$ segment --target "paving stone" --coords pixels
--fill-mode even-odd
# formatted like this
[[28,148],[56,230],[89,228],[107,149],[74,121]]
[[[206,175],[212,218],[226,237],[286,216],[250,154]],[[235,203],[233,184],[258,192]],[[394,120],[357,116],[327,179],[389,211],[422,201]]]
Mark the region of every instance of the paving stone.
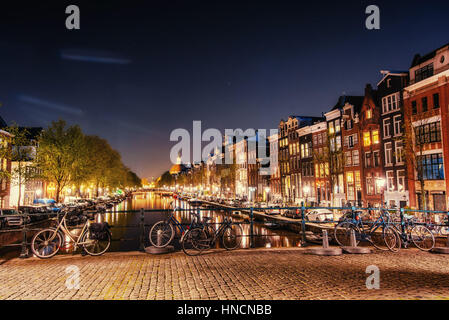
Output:
[[[70,257],[61,255],[48,260],[41,260],[36,258],[24,259],[0,260],[0,299],[150,299],[154,300],[211,299],[215,300],[232,299],[388,299],[449,299],[449,256],[432,254],[413,249],[402,250],[398,253],[376,251],[368,255],[347,255],[328,257],[308,255],[303,248],[288,248],[284,249],[268,249],[240,250],[232,252],[217,250],[197,257],[189,257],[180,252],[176,252],[163,256],[146,255],[138,252],[124,253],[108,253],[99,257],[75,255]],[[380,289],[367,289],[365,284],[367,277],[366,266],[375,265],[380,269]],[[80,290],[65,288],[68,275],[64,272],[69,265],[76,265],[80,271]]]

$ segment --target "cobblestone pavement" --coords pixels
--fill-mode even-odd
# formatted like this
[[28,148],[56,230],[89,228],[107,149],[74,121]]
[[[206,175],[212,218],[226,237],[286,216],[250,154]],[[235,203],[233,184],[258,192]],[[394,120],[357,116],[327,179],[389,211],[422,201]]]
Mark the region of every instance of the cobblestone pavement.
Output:
[[[267,249],[241,250],[233,252],[216,251],[197,257],[189,257],[180,252],[162,256],[153,256],[138,252],[122,253],[108,253],[100,257],[95,257],[76,255],[61,255],[48,260],[33,258],[23,260],[18,258],[7,261],[0,261],[0,299],[449,299],[449,256],[426,253],[413,249],[403,250],[398,253],[378,252],[368,255],[345,255],[334,257],[322,257],[305,254],[304,249]],[[380,289],[367,289],[365,284],[367,276],[366,267],[370,265],[376,265],[380,270]],[[67,289],[66,281],[70,274],[66,273],[66,268],[73,265],[80,269],[80,289]]]

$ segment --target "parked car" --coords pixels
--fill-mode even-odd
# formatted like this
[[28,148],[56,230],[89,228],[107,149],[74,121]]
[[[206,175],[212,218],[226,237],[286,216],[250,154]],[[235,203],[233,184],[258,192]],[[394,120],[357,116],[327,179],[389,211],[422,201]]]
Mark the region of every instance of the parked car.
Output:
[[301,219],[301,214],[299,210],[300,209],[294,209],[296,210],[291,209],[287,209],[281,214],[285,217],[295,219]]
[[305,215],[305,219],[309,221],[318,221],[322,222],[327,221],[333,221],[333,212],[327,209],[312,209],[308,211],[307,211]]
[[49,210],[47,206],[45,205],[31,205],[27,206],[20,206],[18,210],[21,214],[28,214],[30,219],[29,222],[36,222],[48,219],[49,215],[48,214]]
[[276,207],[276,208],[264,210],[264,213],[268,215],[281,215],[282,212],[281,211],[280,207]]
[[6,208],[8,209],[0,209],[0,222],[1,228],[9,228],[20,227],[25,223],[23,222],[29,223],[31,219],[30,218],[30,217],[26,218],[26,221],[25,221],[24,217],[20,216],[14,216],[21,214],[15,209],[10,208],[12,209]]

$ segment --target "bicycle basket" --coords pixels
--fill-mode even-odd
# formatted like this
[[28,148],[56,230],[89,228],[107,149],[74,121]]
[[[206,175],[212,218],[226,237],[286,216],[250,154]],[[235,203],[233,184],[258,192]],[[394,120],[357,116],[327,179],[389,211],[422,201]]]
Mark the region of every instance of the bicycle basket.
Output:
[[80,217],[77,215],[66,216],[66,222],[67,226],[76,226],[80,224]]

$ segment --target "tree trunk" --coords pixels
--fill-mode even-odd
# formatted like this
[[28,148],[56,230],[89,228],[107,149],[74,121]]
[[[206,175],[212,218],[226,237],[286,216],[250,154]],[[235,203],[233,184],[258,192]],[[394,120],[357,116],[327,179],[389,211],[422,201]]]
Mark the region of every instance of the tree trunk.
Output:
[[423,210],[427,210],[427,200],[424,188],[425,188],[425,184],[423,178],[421,181],[420,179],[421,193],[421,201],[423,208]]
[[17,208],[18,210],[20,206],[21,196],[21,185],[22,187],[21,178],[21,165],[19,161],[18,167],[19,165],[18,170],[18,199]]
[[57,183],[56,190],[56,202],[59,203],[60,201],[59,202],[60,198],[60,183]]

